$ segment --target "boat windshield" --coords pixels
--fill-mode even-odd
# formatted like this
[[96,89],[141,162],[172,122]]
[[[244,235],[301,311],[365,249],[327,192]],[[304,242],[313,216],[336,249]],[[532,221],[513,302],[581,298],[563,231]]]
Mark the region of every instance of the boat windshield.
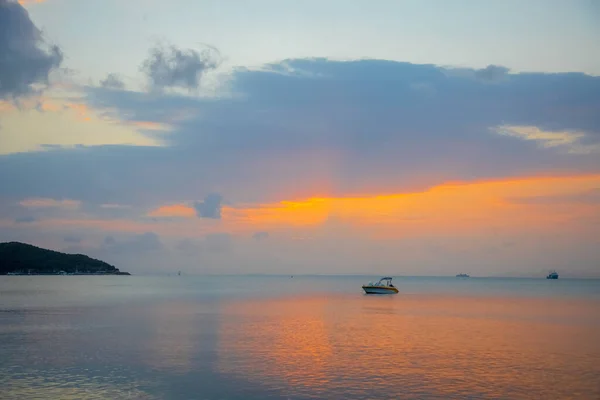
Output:
[[391,277],[386,277],[382,278],[378,281],[377,286],[386,286],[393,287],[392,282],[391,283],[392,279]]

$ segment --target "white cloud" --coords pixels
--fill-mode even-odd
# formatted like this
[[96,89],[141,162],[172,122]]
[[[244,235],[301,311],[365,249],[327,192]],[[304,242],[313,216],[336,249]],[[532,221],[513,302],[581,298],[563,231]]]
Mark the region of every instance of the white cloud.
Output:
[[517,126],[503,125],[493,128],[495,132],[501,135],[513,137],[528,141],[534,141],[538,143],[540,147],[547,148],[561,148],[566,149],[569,153],[580,154],[590,154],[600,152],[600,143],[585,144],[585,140],[588,134],[580,131],[562,130],[564,131],[545,131],[535,126]]

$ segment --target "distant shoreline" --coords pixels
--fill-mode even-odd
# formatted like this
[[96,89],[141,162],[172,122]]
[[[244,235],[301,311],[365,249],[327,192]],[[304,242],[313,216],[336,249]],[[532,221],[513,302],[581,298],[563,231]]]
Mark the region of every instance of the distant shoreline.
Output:
[[30,273],[20,272],[8,272],[10,273],[0,274],[0,275],[7,276],[109,276],[113,275],[124,276],[131,276],[131,274],[127,272],[93,272],[85,273],[87,272],[70,273],[66,273],[56,272],[58,273],[50,272],[34,272]]

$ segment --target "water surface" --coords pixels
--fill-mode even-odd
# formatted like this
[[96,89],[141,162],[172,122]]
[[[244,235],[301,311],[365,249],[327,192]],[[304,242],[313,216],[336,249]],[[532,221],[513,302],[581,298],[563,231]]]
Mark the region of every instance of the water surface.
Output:
[[361,293],[359,285],[376,277],[207,277],[20,276],[0,278],[0,398],[5,399],[357,399],[464,399],[600,399],[600,282],[588,280],[411,278],[395,278],[402,293],[394,296],[366,296]]

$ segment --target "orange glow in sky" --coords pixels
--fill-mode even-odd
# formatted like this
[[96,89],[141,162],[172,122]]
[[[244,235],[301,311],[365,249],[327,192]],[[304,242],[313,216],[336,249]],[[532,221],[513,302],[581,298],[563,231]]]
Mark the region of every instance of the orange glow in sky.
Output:
[[44,0],[19,0],[18,3],[22,5],[32,4],[37,3],[42,3],[46,1]]
[[152,217],[191,217],[195,216],[195,212],[193,208],[182,204],[175,204],[171,205],[168,205],[160,207],[157,209],[152,211],[148,215]]
[[[422,192],[354,197],[312,198],[254,205],[223,206],[222,217],[225,228],[235,231],[271,230],[295,228],[313,228],[332,223],[359,229],[370,228],[378,232],[383,237],[404,236],[408,228],[411,235],[429,234],[450,231],[455,234],[491,225],[517,230],[542,229],[578,218],[598,215],[599,207],[597,203],[581,201],[587,195],[600,188],[600,175],[581,175],[583,176],[540,177],[460,183],[443,184]],[[183,204],[161,206],[148,215],[157,217],[195,217],[194,208]]]

